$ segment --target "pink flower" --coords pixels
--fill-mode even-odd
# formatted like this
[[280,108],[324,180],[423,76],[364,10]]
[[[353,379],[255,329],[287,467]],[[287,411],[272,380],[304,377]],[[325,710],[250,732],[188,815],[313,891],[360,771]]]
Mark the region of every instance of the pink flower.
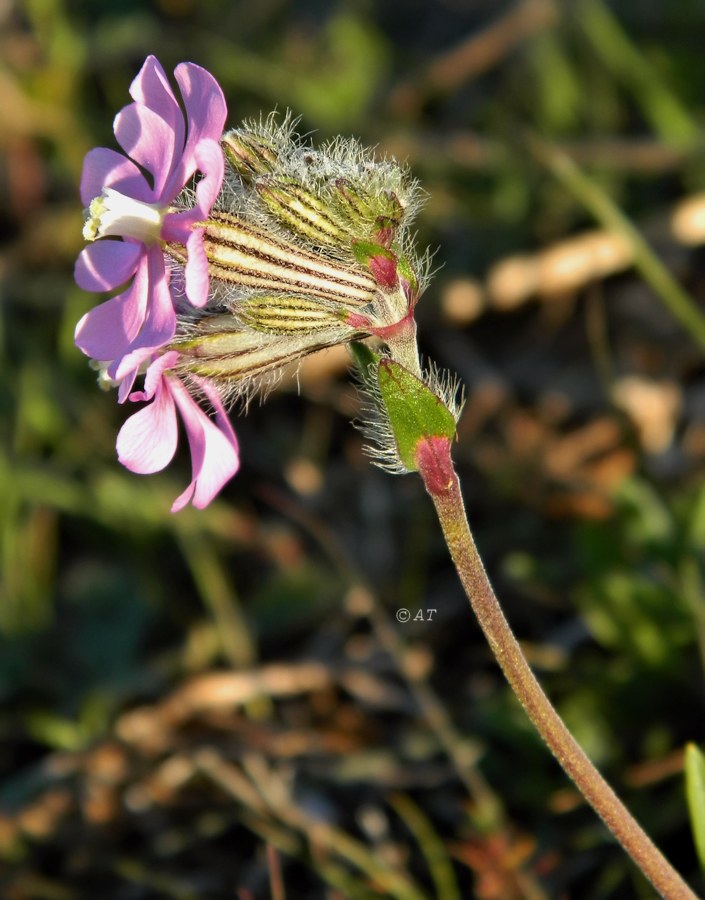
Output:
[[139,474],[149,474],[162,470],[173,458],[177,444],[177,408],[183,421],[191,451],[193,477],[189,486],[173,503],[171,512],[177,512],[190,502],[199,509],[206,507],[228,480],[235,474],[239,467],[239,457],[237,440],[219,396],[206,379],[193,379],[214,409],[215,421],[205,414],[179,377],[170,371],[178,361],[179,354],[173,350],[159,357],[150,365],[145,377],[145,391],[132,393],[128,399],[135,401],[152,400],[151,404],[135,413],[126,421],[118,435],[117,446],[119,460],[130,470]]
[[[74,275],[79,286],[90,291],[110,291],[129,281],[126,289],[86,314],[76,328],[76,344],[92,359],[111,362],[108,374],[118,382],[134,371],[152,352],[168,343],[175,333],[176,317],[169,285],[169,277],[160,241],[184,244],[188,255],[185,271],[185,292],[190,303],[202,307],[208,300],[208,276],[202,229],[193,226],[207,217],[223,181],[224,163],[219,143],[225,121],[226,107],[221,89],[210,74],[193,63],[180,63],[174,73],[182,94],[185,117],[159,62],[151,55],[129,88],[134,101],[115,116],[114,133],[126,156],[107,148],[95,148],[85,157],[80,194],[90,213],[83,235],[92,242],[78,257]],[[197,172],[202,174],[195,187],[195,206],[185,210],[173,210],[171,204]]]

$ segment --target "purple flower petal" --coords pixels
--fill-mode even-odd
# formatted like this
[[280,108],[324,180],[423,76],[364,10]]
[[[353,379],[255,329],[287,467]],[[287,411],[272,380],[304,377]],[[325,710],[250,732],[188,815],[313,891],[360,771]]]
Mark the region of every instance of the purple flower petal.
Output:
[[172,378],[171,390],[184,422],[190,447],[192,460],[192,480],[188,487],[173,503],[171,512],[177,512],[190,502],[198,509],[206,507],[239,468],[239,457],[237,439],[218,398],[217,403],[217,422],[213,422],[196,403],[182,383]]
[[197,148],[204,141],[220,142],[227,114],[227,108],[221,88],[211,74],[204,69],[192,63],[181,63],[175,70],[175,77],[182,91],[188,124],[186,142],[180,159],[171,174],[168,189],[174,197],[199,167],[196,157]]
[[192,457],[192,481],[171,507],[174,513],[190,502],[199,509],[205,507],[240,467],[237,440],[219,396],[206,380],[198,379],[199,385],[214,408],[215,422],[203,411],[180,379],[168,371],[178,363],[179,353],[170,351],[154,361],[147,371],[145,378],[145,391],[130,394],[130,400],[139,401],[152,400],[151,404],[131,416],[124,424],[118,436],[117,447],[119,460],[130,470],[142,474],[148,474],[162,470],[172,459],[176,449],[177,439],[176,408],[184,423]]
[[125,332],[125,319],[129,320],[133,302],[133,293],[131,288],[121,294],[95,307],[81,318],[76,327],[75,334],[75,342],[79,349],[92,359],[106,362],[116,359],[130,342]]
[[[85,354],[108,364],[107,374],[120,384],[118,400],[152,400],[148,406],[129,417],[120,432],[117,444],[120,461],[130,469],[144,474],[162,469],[174,455],[177,438],[176,408],[183,417],[193,459],[193,481],[173,505],[176,510],[191,501],[198,507],[206,506],[239,466],[237,441],[219,397],[205,382],[201,387],[215,409],[215,421],[204,413],[178,376],[167,371],[179,359],[175,350],[158,355],[170,342],[176,330],[176,316],[163,250],[155,238],[161,221],[160,241],[180,243],[188,248],[185,276],[187,298],[198,307],[208,301],[208,269],[199,222],[208,216],[222,184],[225,163],[219,142],[225,122],[226,108],[222,91],[211,75],[191,62],[179,65],[174,73],[183,95],[184,114],[160,64],[150,55],[130,87],[133,101],[116,116],[114,129],[117,140],[131,159],[106,148],[96,148],[85,157],[81,188],[82,201],[88,205],[110,187],[126,198],[156,204],[153,210],[140,209],[111,196],[93,208],[90,234],[118,234],[125,240],[102,238],[80,253],[75,269],[76,282],[86,290],[112,290],[132,277],[130,287],[91,310],[77,325],[75,341]],[[197,172],[194,208],[170,214],[166,209]],[[131,393],[135,378],[149,360],[144,391]]]
[[92,243],[81,251],[75,265],[74,276],[76,282],[83,290],[101,292],[111,290],[126,282],[136,271],[140,257],[144,252],[143,245],[117,240],[106,240]]
[[101,194],[104,187],[112,187],[126,195],[138,200],[151,201],[152,193],[143,174],[137,166],[123,155],[113,150],[101,147],[90,150],[84,159],[80,191],[82,201],[87,207],[93,199]]
[[203,173],[196,186],[196,205],[190,209],[168,214],[165,218],[162,230],[162,236],[165,241],[186,244],[194,224],[202,221],[207,218],[220,190],[224,173],[224,158],[219,143],[206,139],[196,150],[194,157],[196,169]]
[[192,232],[187,241],[187,263],[185,267],[185,290],[187,298],[195,307],[203,307],[208,301],[209,283],[208,262],[203,243],[203,233],[200,228]]
[[[136,378],[139,373],[139,367],[135,367],[124,377],[119,386],[118,391],[118,404],[124,404],[129,397]],[[140,360],[140,365],[148,359],[151,354],[145,351],[145,355],[144,359]]]
[[154,360],[145,373],[144,386],[144,390],[140,392],[135,392],[128,397],[132,401],[147,401],[152,399],[161,387],[162,378],[166,370],[175,366],[179,358],[178,352],[174,351],[168,351]]
[[172,459],[176,450],[178,436],[175,405],[165,380],[161,380],[162,388],[157,390],[153,403],[129,417],[119,432],[116,444],[119,461],[131,471],[140,474],[150,474],[162,470]]
[[128,155],[151,175],[153,180],[152,199],[158,203],[169,203],[184,185],[180,184],[174,191],[164,192],[165,185],[181,157],[181,145],[176,144],[176,135],[173,127],[156,112],[141,104],[134,103],[125,107],[115,118],[114,132],[119,144]]
[[[143,248],[133,281],[128,289],[94,308],[81,319],[76,329],[75,340],[78,347],[91,358],[106,361],[115,360],[109,371],[111,377],[121,379],[134,364],[134,359],[125,365],[121,365],[123,359],[132,351],[147,348],[155,350],[171,339],[175,330],[176,321],[161,250],[155,246],[145,253]],[[118,366],[122,373],[117,375]]]
[[181,90],[189,126],[189,131],[186,147],[195,147],[197,143],[207,138],[219,139],[222,134],[227,114],[227,108],[223,92],[215,78],[205,69],[193,63],[180,63],[176,68],[174,74]]
[[217,197],[221,187],[224,175],[224,159],[223,152],[218,142],[213,140],[203,140],[195,150],[194,157],[197,167],[205,176],[198,181],[196,188],[196,202],[195,211],[201,220],[207,217]]
[[146,59],[140,71],[133,81],[130,87],[130,94],[135,101],[157,113],[169,126],[173,130],[175,137],[175,146],[179,148],[183,147],[185,140],[184,117],[162,66],[154,56],[150,55]]
[[174,311],[172,298],[166,278],[159,280],[155,276],[151,281],[151,291],[146,308],[146,314],[142,322],[140,332],[122,352],[108,372],[114,379],[119,381],[126,377],[131,370],[139,367],[150,353],[165,346],[174,335],[176,328],[176,315]]
[[185,244],[187,248],[187,262],[185,268],[185,282],[186,294],[190,302],[197,307],[202,307],[207,302],[209,282],[207,260],[203,245],[203,229],[194,229],[194,223],[204,220],[208,215],[220,189],[224,172],[224,161],[222,151],[216,141],[206,140],[196,149],[195,160],[199,169],[205,175],[199,181],[196,187],[196,206],[189,210],[171,214],[166,216],[162,232],[165,240]]
[[[162,375],[164,370],[175,365],[180,355],[175,351],[169,351],[154,359],[154,351],[147,349],[133,355],[136,360],[136,365],[121,382],[119,390],[119,403],[123,403],[128,399],[134,402],[139,401],[146,401],[152,399],[160,385]],[[152,361],[146,371],[145,377],[144,390],[130,393],[139,369],[152,356]]]

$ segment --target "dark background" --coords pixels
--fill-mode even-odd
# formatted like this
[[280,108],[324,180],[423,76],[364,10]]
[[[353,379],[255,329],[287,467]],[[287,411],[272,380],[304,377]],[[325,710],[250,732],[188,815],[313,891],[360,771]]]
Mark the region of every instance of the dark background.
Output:
[[82,246],[78,184],[83,154],[94,145],[115,146],[111,125],[146,54],[155,53],[169,73],[183,59],[205,65],[224,87],[231,125],[274,108],[293,110],[314,141],[348,133],[408,161],[430,196],[418,223],[419,243],[437,248],[438,273],[418,308],[422,351],[465,381],[467,402],[455,455],[477,541],[510,620],[541,680],[575,735],[681,872],[702,890],[684,801],[683,746],[703,740],[705,351],[627,261],[600,268],[591,214],[537,155],[531,133],[567,154],[645,232],[657,254],[702,309],[705,302],[704,252],[674,236],[668,217],[677,204],[705,189],[705,7],[700,0],[554,0],[394,2],[257,2],[8,0],[0,5],[0,762],[0,887],[7,898],[316,898],[320,897],[647,898],[653,893],[545,752],[500,676],[461,592],[418,477],[392,477],[370,466],[351,422],[359,408],[342,347],[313,359],[260,406],[233,416],[242,450],[242,470],[207,511],[167,511],[190,477],[186,452],[162,474],[140,479],[117,464],[113,442],[125,415],[72,344],[75,322],[95,301],[72,284],[72,262]]

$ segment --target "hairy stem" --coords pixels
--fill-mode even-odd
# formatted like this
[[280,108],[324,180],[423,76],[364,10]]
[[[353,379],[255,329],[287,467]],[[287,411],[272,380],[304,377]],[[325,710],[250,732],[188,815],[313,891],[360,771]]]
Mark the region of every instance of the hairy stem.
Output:
[[539,733],[563,768],[633,860],[662,896],[672,900],[697,900],[696,896],[653,843],[590,761],[548,699],[528,664],[495,596],[472,536],[465,512],[458,478],[450,461],[450,442],[436,442],[431,452],[419,452],[419,469],[428,492],[433,500],[446,541],[467,596],[493,652],[513,690]]

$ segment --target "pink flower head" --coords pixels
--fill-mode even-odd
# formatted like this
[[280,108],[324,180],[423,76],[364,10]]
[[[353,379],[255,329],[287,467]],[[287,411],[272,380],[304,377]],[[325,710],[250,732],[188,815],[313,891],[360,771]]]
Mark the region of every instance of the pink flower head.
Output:
[[209,417],[196,402],[181,379],[170,370],[178,361],[179,353],[170,351],[155,360],[150,366],[145,377],[145,391],[132,393],[128,399],[135,401],[152,400],[151,404],[136,412],[126,421],[118,435],[117,446],[119,460],[130,470],[139,474],[149,474],[162,470],[173,458],[177,444],[177,408],[184,424],[191,452],[193,477],[189,486],[173,503],[171,512],[177,512],[190,502],[197,508],[201,509],[208,505],[215,496],[240,467],[237,440],[219,396],[207,380],[193,378],[215,411],[215,420]]
[[[109,376],[121,381],[155,351],[169,342],[175,333],[176,318],[161,241],[178,243],[186,246],[185,289],[189,302],[202,307],[208,300],[208,276],[202,229],[193,226],[208,216],[222,183],[225,165],[219,142],[225,122],[226,107],[221,88],[209,73],[193,63],[180,63],[174,73],[183,98],[184,114],[158,61],[150,55],[129,89],[134,102],[125,107],[115,118],[114,133],[126,156],[108,148],[94,148],[85,157],[80,194],[90,213],[83,235],[93,242],[79,254],[74,275],[79,286],[88,291],[110,291],[129,281],[125,290],[84,315],[76,328],[76,343],[84,353],[96,360],[111,361]],[[185,210],[172,210],[171,204],[197,172],[201,174],[195,189],[195,206]]]

